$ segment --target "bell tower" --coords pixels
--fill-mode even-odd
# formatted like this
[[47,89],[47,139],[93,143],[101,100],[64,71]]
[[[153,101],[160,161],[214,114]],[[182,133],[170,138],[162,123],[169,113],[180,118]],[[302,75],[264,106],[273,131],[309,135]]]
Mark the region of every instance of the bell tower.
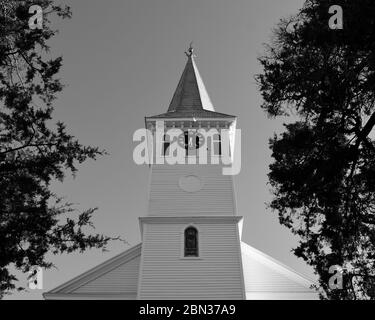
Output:
[[138,299],[245,299],[245,293],[240,244],[242,217],[237,216],[233,176],[223,173],[223,169],[233,161],[234,156],[236,116],[216,112],[204,85],[194,60],[193,48],[191,46],[186,53],[187,61],[181,77],[166,113],[145,118],[146,127],[149,131],[150,178],[148,211],[147,216],[139,218],[142,238],[142,248],[138,287]]

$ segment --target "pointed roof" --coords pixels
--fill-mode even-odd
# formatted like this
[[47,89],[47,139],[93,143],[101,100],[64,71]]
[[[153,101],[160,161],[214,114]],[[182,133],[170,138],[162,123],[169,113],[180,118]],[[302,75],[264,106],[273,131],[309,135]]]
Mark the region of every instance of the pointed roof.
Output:
[[186,118],[190,117],[205,118],[235,118],[235,116],[215,112],[215,110],[206,89],[195,62],[194,59],[193,49],[191,45],[186,53],[187,57],[187,61],[184,69],[168,109],[167,113],[147,118]]
[[189,111],[193,109],[215,111],[211,101],[196,65],[194,60],[193,49],[191,46],[186,54],[188,59],[185,67],[167,112],[184,111]]

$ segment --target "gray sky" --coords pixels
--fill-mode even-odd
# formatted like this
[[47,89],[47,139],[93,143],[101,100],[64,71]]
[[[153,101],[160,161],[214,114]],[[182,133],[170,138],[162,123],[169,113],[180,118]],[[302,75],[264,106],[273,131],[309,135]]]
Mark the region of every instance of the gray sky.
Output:
[[[68,201],[76,203],[78,208],[100,207],[94,218],[96,231],[110,235],[120,235],[133,245],[140,242],[138,217],[147,215],[148,167],[135,165],[132,158],[134,145],[132,138],[133,132],[144,126],[144,117],[166,112],[186,61],[184,53],[190,42],[194,42],[196,62],[216,111],[239,116],[238,127],[242,129],[242,171],[235,179],[238,214],[244,216],[243,241],[268,254],[307,276],[313,277],[311,269],[289,251],[298,242],[286,228],[279,225],[277,215],[268,210],[265,203],[271,199],[267,179],[268,166],[271,160],[267,140],[283,126],[281,120],[270,120],[260,108],[261,97],[253,76],[261,71],[257,58],[263,51],[263,43],[269,42],[272,30],[279,19],[294,13],[302,6],[303,0],[87,0],[63,1],[72,6],[73,16],[72,20],[54,21],[53,26],[61,31],[51,43],[52,54],[64,56],[64,65],[60,75],[67,86],[56,103],[54,119],[66,122],[70,132],[84,144],[96,145],[106,149],[110,155],[83,164],[75,179],[68,177],[63,184],[57,183],[52,186],[59,195],[65,195]],[[57,268],[44,272],[44,289],[49,290],[130,247],[120,242],[110,244],[109,252],[103,253],[99,250],[92,250],[82,254],[50,256]],[[8,298],[40,299],[42,290],[14,295]],[[21,284],[26,284],[24,276],[20,276]]]

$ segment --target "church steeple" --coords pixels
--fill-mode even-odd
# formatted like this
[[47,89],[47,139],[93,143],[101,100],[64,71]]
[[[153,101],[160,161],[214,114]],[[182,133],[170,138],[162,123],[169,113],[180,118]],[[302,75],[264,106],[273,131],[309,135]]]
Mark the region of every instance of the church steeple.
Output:
[[190,46],[186,52],[187,60],[186,64],[168,109],[165,113],[147,117],[146,120],[167,119],[196,118],[200,118],[205,119],[209,118],[222,119],[235,119],[237,116],[216,112],[208,94],[199,72],[194,59],[194,50],[190,43]]
[[200,110],[215,111],[211,101],[194,60],[194,50],[191,44],[187,52],[184,53],[187,55],[187,60],[186,65],[183,72],[168,109],[168,112],[174,112],[178,111],[183,112],[195,111]]

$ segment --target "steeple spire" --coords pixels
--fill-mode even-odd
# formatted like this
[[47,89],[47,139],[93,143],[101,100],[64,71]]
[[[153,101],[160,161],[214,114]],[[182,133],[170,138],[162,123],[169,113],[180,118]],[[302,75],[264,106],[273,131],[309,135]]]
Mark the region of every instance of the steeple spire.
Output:
[[187,51],[185,51],[185,53],[187,56],[188,57],[194,56],[193,55],[194,48],[192,46],[193,42],[191,42]]
[[196,111],[201,110],[214,111],[214,108],[198,70],[194,60],[195,55],[193,54],[194,50],[191,42],[188,49],[185,53],[188,59],[185,67],[168,109],[168,112],[174,112],[178,111],[183,112]]

